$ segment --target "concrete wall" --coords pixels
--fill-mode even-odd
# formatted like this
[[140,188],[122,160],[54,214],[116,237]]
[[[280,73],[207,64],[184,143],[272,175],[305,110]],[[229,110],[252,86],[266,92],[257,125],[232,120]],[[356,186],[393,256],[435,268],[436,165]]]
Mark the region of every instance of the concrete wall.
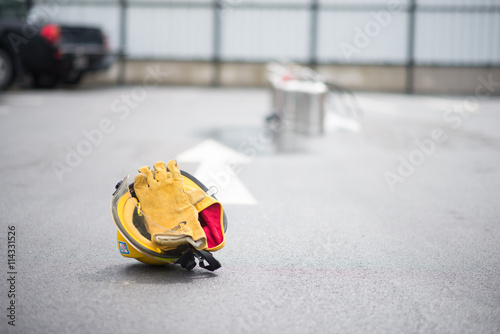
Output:
[[[261,63],[221,63],[217,67],[208,62],[155,61],[131,60],[124,64],[125,73],[124,78],[125,84],[141,84],[149,70],[158,71],[162,73],[159,84],[166,85],[185,85],[208,86],[216,84],[225,87],[263,87],[267,86],[265,64]],[[414,93],[431,94],[472,94],[480,83],[479,77],[487,78],[491,74],[494,82],[500,82],[500,68],[424,67],[416,67],[414,74]],[[343,65],[319,65],[316,69],[338,83],[353,90],[392,92],[406,92],[406,68],[402,66],[391,66],[363,65],[359,66]],[[83,85],[113,85],[117,83],[119,78],[120,64],[116,63],[106,72],[86,75]],[[500,95],[500,89],[496,89],[494,95]]]
[[425,67],[421,67],[415,70],[415,84],[416,92],[426,94],[430,94],[438,92],[442,94],[474,94],[476,89],[481,83],[480,79],[481,77],[488,81],[488,76],[491,75],[493,81],[498,83],[497,87],[493,93],[495,95],[500,95],[500,68],[447,68]]

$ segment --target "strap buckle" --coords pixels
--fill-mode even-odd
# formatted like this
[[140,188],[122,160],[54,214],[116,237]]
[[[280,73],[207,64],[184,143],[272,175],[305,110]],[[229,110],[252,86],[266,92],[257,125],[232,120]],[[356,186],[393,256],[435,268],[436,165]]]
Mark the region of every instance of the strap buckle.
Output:
[[180,264],[182,268],[184,268],[189,271],[196,267],[196,263],[195,258],[198,258],[198,263],[200,267],[213,272],[221,267],[221,265],[219,261],[215,259],[211,253],[205,250],[199,250],[191,249],[184,253],[174,264]]

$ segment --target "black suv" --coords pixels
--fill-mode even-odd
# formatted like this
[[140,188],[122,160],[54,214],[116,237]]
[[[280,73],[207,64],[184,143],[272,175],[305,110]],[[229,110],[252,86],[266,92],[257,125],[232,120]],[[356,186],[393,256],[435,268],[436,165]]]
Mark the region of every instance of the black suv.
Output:
[[51,88],[62,82],[69,84],[78,84],[86,72],[107,69],[111,63],[106,39],[102,31],[98,28],[92,27],[68,26],[47,22],[43,19],[50,16],[36,15],[43,13],[43,6],[33,7],[30,0],[1,0],[0,5],[0,89],[7,89],[15,80],[24,81],[26,75],[31,75],[34,87]]

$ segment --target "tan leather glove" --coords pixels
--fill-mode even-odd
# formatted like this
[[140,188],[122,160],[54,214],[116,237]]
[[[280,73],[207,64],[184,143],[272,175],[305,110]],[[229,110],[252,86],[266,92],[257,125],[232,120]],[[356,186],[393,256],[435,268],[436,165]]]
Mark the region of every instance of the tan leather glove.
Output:
[[[195,205],[202,201],[206,196],[206,194],[203,190],[194,188],[188,185],[183,184],[183,188],[184,192],[187,196],[191,204]],[[156,178],[156,173],[157,173],[156,169],[155,169],[151,171],[153,175],[154,178]],[[148,168],[146,165],[145,167],[141,167],[144,168]],[[163,162],[159,162],[157,163],[161,163]]]
[[198,220],[198,213],[193,205],[205,198],[205,192],[194,189],[184,189],[182,176],[176,161],[171,159],[168,163],[168,172],[164,162],[160,161],[154,164],[154,172],[146,166],[139,168],[139,173],[135,178],[134,189],[143,213],[147,216],[146,227],[151,235],[151,241],[164,251],[176,249],[179,245],[189,243],[197,249],[206,249],[206,236]]
[[196,189],[190,186],[186,185],[183,186],[184,191],[192,205],[195,205],[202,201],[206,196],[206,193],[200,189]]

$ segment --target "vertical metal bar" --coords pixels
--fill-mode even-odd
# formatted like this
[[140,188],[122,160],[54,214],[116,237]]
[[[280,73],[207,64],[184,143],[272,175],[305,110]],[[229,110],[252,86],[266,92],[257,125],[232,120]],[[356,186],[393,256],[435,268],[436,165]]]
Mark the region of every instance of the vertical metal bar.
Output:
[[213,70],[212,85],[215,86],[220,86],[220,78],[221,44],[221,37],[222,9],[221,0],[213,0],[213,29],[212,52],[212,66]]
[[408,11],[408,29],[407,54],[406,77],[406,94],[413,94],[414,90],[414,71],[415,63],[414,59],[415,39],[415,26],[416,4],[416,0],[411,0]]
[[123,85],[125,82],[126,58],[126,54],[127,24],[126,18],[128,5],[127,0],[120,0],[119,3],[120,8],[119,23],[119,27],[120,31],[119,40],[120,45],[119,48],[119,55],[118,53],[119,60],[118,85]]
[[317,64],[317,52],[318,30],[318,11],[319,9],[318,0],[311,0],[310,13],[309,41],[309,66],[314,69]]
[[33,6],[33,0],[26,0],[25,3],[26,12],[29,12],[30,10]]
[[[485,28],[484,40],[483,45],[484,45],[483,49],[486,53],[487,57],[486,66],[489,67],[493,67],[494,65],[493,51],[494,43],[494,38],[491,37],[495,35],[494,30],[494,22],[495,22],[494,18],[495,12],[492,11],[488,13],[483,13],[486,22],[485,24],[486,30]],[[493,27],[493,29],[488,29],[488,27]]]

